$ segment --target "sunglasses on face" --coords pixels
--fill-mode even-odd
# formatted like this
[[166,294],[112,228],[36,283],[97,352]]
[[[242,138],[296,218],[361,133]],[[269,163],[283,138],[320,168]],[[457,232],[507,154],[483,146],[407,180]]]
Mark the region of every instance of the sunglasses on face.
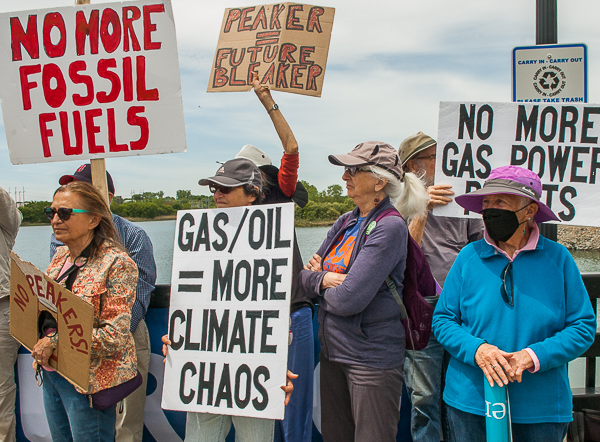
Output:
[[66,208],[62,207],[57,209],[49,207],[44,209],[45,216],[51,221],[56,213],[59,219],[63,221],[67,221],[73,213],[89,213],[89,211],[80,209]]
[[236,187],[226,187],[214,185],[209,185],[209,188],[210,192],[214,194],[215,193],[218,191],[219,191],[223,194],[228,194]]
[[[501,294],[504,302],[511,306],[515,305],[514,304],[514,298],[513,294],[514,292],[514,288],[512,272],[512,261],[510,261],[504,269],[501,276],[502,278],[502,284],[500,288]],[[507,286],[507,279],[509,284]]]
[[354,166],[346,166],[345,169],[349,174],[351,176],[355,176],[357,171],[370,172],[370,170]]

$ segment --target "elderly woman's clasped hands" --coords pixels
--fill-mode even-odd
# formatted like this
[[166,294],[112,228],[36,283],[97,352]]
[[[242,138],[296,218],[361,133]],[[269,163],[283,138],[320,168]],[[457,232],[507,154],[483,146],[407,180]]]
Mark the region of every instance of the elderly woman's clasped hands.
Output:
[[475,362],[483,371],[491,387],[493,387],[495,383],[501,387],[515,381],[522,382],[522,372],[534,366],[534,363],[529,353],[525,350],[512,353],[508,353],[501,350],[496,346],[484,343],[477,350],[475,356]]

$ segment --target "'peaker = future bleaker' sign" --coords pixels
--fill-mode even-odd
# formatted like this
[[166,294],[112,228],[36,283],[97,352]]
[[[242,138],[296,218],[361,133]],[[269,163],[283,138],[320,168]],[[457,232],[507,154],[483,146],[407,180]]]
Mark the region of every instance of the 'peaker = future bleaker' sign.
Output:
[[83,5],[0,14],[0,97],[11,162],[21,164],[178,152],[185,151],[186,147],[179,69],[174,21],[170,1],[144,1]]
[[208,86],[208,92],[248,91],[251,87],[253,74],[257,73],[262,84],[267,84],[273,90],[320,97],[322,89],[335,9],[331,8],[292,3],[282,3],[269,5],[226,9],[221,28]]
[[203,210],[179,211],[175,236],[169,317],[169,338],[172,343],[167,356],[163,386],[162,407],[166,409],[276,419],[283,419],[285,394],[280,388],[286,381],[294,226],[294,204],[286,204]]
[[[456,196],[481,188],[493,168],[508,165],[515,165],[533,170],[540,177],[542,184],[541,201],[550,207],[564,224],[600,227],[600,143],[600,106],[591,104],[523,103],[502,103],[440,102],[435,179],[436,183],[451,184]],[[437,206],[434,210],[435,215],[460,217],[467,216],[464,209],[454,202],[444,206]]]

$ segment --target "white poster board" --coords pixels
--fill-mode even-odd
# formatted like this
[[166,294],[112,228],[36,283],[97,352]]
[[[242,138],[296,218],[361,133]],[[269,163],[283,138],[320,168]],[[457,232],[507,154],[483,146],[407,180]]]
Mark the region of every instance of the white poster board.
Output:
[[284,394],[280,387],[286,383],[294,230],[294,203],[218,209],[179,211],[175,236],[169,317],[169,335],[172,345],[169,349],[165,368],[162,407],[166,409],[276,419],[284,419]]
[[0,97],[11,162],[19,164],[179,152],[186,151],[185,131],[175,29],[170,0],[160,2],[143,0],[118,3],[83,5],[0,14]]
[[[451,184],[456,195],[461,195],[481,187],[492,169],[507,165],[517,165],[532,170],[540,176],[543,189],[541,201],[548,205],[564,224],[587,226],[600,226],[600,179],[597,173],[600,168],[600,106],[591,104],[525,103],[500,103],[440,102],[435,179],[436,183]],[[453,202],[446,206],[436,206],[434,214],[442,216],[464,217],[466,212],[457,204]]]

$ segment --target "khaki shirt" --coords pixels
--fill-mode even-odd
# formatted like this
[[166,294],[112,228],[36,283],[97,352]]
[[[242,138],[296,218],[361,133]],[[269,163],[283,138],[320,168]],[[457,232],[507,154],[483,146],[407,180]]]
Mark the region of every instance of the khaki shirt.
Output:
[[0,186],[0,299],[9,296],[10,282],[9,283],[10,271],[10,252],[13,248],[18,231],[22,218],[22,214],[17,208],[15,203],[7,192]]

